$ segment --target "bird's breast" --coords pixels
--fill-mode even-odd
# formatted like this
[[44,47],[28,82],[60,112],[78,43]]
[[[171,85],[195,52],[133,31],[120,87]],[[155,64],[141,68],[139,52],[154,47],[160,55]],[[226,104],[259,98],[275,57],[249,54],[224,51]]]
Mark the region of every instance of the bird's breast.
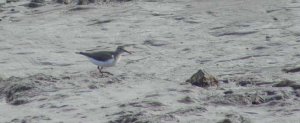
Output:
[[115,58],[115,63],[117,63],[121,60],[121,56],[120,55],[116,57]]

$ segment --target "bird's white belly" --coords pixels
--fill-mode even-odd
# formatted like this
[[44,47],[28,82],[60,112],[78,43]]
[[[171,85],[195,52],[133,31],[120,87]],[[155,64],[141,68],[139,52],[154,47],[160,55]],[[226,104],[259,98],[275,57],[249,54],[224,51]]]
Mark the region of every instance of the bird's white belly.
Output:
[[90,61],[94,64],[98,66],[106,67],[110,67],[115,65],[116,62],[114,62],[114,59],[106,60],[108,61],[98,61],[92,58],[89,58]]

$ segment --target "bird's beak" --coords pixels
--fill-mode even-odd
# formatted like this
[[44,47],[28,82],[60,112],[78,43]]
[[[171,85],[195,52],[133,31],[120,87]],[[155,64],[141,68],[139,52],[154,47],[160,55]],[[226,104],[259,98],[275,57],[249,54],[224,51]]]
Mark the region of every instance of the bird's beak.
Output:
[[123,48],[124,51],[130,54],[132,54],[132,53],[124,49]]

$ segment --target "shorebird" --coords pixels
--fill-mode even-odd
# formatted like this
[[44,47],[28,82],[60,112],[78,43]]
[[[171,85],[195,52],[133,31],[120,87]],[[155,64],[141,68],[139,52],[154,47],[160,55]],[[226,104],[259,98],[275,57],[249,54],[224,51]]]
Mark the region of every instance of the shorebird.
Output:
[[106,73],[112,75],[111,73],[102,71],[103,68],[106,67],[110,67],[114,66],[120,61],[121,55],[122,53],[126,52],[130,54],[132,53],[126,50],[125,50],[123,46],[118,46],[116,50],[114,51],[101,51],[88,53],[86,52],[77,52],[75,53],[80,54],[86,56],[93,64],[97,65],[97,68],[103,77],[103,73]]

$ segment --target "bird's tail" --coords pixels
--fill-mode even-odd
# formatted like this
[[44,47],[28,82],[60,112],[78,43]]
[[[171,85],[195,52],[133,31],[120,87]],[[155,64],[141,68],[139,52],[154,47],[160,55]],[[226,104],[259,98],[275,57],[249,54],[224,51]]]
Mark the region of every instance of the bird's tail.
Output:
[[86,56],[87,54],[83,52],[75,52],[76,54],[80,54]]

